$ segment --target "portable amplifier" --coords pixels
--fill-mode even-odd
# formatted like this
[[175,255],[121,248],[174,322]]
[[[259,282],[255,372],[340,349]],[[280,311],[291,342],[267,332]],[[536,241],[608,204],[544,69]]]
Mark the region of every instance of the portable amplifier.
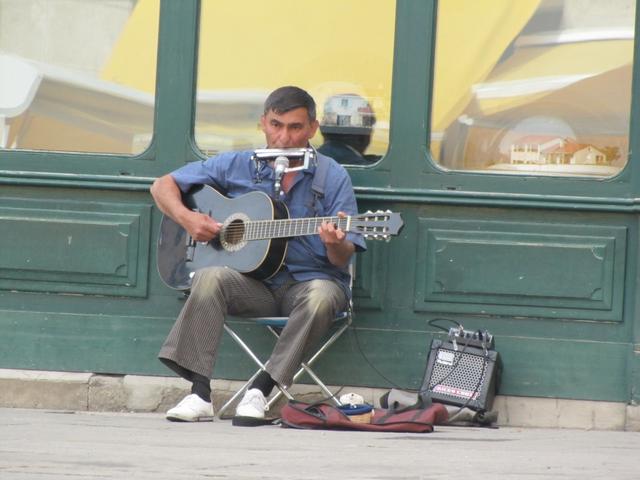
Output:
[[420,392],[426,398],[442,403],[467,407],[477,411],[483,411],[491,409],[496,392],[500,367],[498,352],[484,348],[478,348],[466,344],[462,345],[434,339],[431,344],[425,375]]

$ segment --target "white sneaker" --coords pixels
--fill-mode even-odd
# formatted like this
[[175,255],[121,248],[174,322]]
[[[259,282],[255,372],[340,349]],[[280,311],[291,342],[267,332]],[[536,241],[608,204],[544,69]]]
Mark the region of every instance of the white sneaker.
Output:
[[253,388],[247,391],[236,409],[236,416],[245,417],[249,417],[261,419],[265,418],[265,411],[268,410],[267,402],[261,390]]
[[195,394],[191,394],[187,396],[174,407],[167,411],[166,418],[171,421],[196,422],[209,421],[213,421],[214,413],[212,403],[205,401]]

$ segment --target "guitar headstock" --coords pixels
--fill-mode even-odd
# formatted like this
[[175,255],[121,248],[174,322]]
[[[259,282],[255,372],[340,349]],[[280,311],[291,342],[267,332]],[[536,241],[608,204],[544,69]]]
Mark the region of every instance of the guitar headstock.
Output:
[[403,221],[399,213],[394,213],[388,210],[386,211],[379,210],[375,212],[370,211],[351,217],[350,227],[350,231],[362,234],[366,239],[382,240],[389,241],[391,235],[397,235],[401,230],[403,226]]

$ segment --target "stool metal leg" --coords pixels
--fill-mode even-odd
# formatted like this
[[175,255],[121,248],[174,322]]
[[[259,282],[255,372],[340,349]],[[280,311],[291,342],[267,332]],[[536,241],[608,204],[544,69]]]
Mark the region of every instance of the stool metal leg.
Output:
[[[336,406],[341,406],[340,402],[310,367],[324,351],[330,347],[342,334],[351,324],[351,318],[349,317],[345,322],[325,343],[307,362],[301,363],[301,367],[296,373],[293,378],[293,383],[305,372],[310,376],[326,396],[326,398],[331,400]],[[291,400],[292,398],[288,392],[283,392],[282,388],[268,401],[268,406],[270,406],[276,402],[283,393]],[[277,332],[272,327],[268,327],[274,336],[278,336]]]
[[[224,327],[227,332],[250,357],[259,367],[259,368],[254,374],[218,411],[217,418],[222,418],[223,413],[242,395],[245,393],[248,388],[261,372],[266,369],[266,364],[263,364],[261,360],[254,354],[246,343],[225,323]],[[293,396],[283,387],[276,383],[276,387],[280,390],[277,394],[278,397],[284,394],[289,400],[293,400]],[[269,402],[267,406],[272,405]]]
[[[344,332],[352,324],[352,317],[347,314],[344,324],[340,326],[312,357],[305,362],[302,362],[299,370],[295,373],[292,383],[294,383],[302,374],[307,373],[325,395],[327,399],[331,400],[336,406],[341,406],[340,402],[310,367]],[[249,356],[259,368],[254,374],[219,410],[217,416],[221,419],[223,414],[238,398],[244,394],[251,384],[261,372],[266,370],[266,363],[264,363],[258,358],[244,341],[225,322],[224,327],[226,331],[234,340]],[[267,403],[268,408],[277,402],[283,394],[289,401],[295,398],[288,392],[287,388],[275,383],[278,390],[274,396]],[[278,330],[272,326],[267,325],[268,330],[277,338],[279,337]]]

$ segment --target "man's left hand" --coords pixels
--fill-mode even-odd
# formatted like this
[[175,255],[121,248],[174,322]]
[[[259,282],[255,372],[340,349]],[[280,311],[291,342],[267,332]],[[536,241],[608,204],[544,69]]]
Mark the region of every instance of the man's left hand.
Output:
[[[352,255],[355,251],[355,245],[346,239],[346,233],[342,230],[332,223],[324,222],[318,229],[318,233],[327,251],[327,257],[332,264],[339,267],[343,267],[348,264]],[[343,212],[338,212],[338,218],[345,218],[346,214]]]
[[[338,228],[335,224],[327,222],[323,222],[318,229],[318,233],[322,242],[328,247],[341,244],[346,238],[346,233],[342,230]],[[343,212],[338,212],[337,216],[340,218],[345,218],[346,214]]]

